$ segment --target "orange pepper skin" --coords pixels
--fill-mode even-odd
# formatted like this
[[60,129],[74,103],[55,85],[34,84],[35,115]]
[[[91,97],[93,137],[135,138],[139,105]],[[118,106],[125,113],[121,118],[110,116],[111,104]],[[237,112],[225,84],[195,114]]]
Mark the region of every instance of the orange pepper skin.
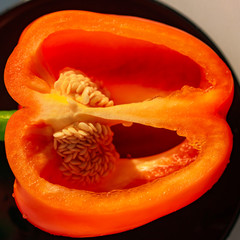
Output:
[[[62,11],[43,16],[32,23],[24,30],[15,49],[9,58],[5,70],[5,83],[9,93],[23,108],[17,111],[10,119],[7,125],[5,137],[6,152],[9,164],[16,178],[14,185],[14,196],[19,209],[27,220],[37,227],[52,234],[74,237],[90,237],[117,233],[135,228],[175,211],[193,202],[209,190],[218,180],[229,162],[232,146],[232,133],[225,119],[233,97],[233,82],[231,72],[217,55],[207,46],[199,40],[184,32],[163,24],[143,19],[132,17],[109,15],[80,11]],[[104,110],[109,119],[125,116],[124,120],[130,119],[134,122],[172,130],[185,137],[199,150],[196,160],[187,166],[162,178],[127,189],[119,189],[106,192],[95,192],[71,188],[53,183],[41,175],[46,164],[52,160],[54,165],[57,158],[52,145],[52,128],[43,121],[34,125],[43,108],[39,99],[50,92],[54,81],[62,68],[68,64],[73,67],[78,67],[88,74],[103,81],[115,94],[117,105],[113,110],[89,109],[87,113],[99,118]],[[134,56],[140,51],[150,62],[142,76],[147,77],[157,66],[152,67],[156,59],[164,64],[155,52],[161,54],[174,63],[173,79],[169,78],[171,84],[159,85],[157,78],[149,82],[150,87],[156,88],[163,96],[144,103],[133,102],[134,111],[126,104],[132,101],[129,96],[122,100],[121,94],[113,87],[113,83],[118,83],[122,80],[113,74],[105,74],[109,66],[113,73],[126,59],[131,63],[138,59],[126,53],[135,47]],[[94,70],[85,63],[79,63],[73,52],[81,53],[87,58],[87,53],[103,55],[103,73]],[[134,64],[126,68],[126,84],[139,83],[138,76],[133,74]],[[124,54],[104,67],[112,58],[111,51]],[[183,60],[183,68],[190,67],[183,74],[177,65],[181,62],[177,59]],[[94,57],[87,59],[97,66],[101,61]],[[172,86],[180,72],[185,77],[179,77],[180,83]],[[155,72],[160,79],[166,76],[164,71]],[[116,50],[113,46],[120,46],[125,41],[124,49]],[[59,53],[59,49],[66,49],[66,52]],[[148,87],[144,81],[140,80],[144,87]],[[114,45],[110,47],[108,37]],[[101,52],[102,47],[106,48],[106,52]],[[88,49],[88,43],[93,47]],[[83,44],[87,45],[78,50]]]

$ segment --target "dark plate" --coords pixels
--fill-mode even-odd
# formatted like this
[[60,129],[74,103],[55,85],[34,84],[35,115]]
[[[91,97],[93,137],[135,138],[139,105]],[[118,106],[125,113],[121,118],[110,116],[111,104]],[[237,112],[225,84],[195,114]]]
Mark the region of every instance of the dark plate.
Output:
[[[231,127],[234,137],[234,144],[230,162],[226,170],[221,178],[214,187],[198,200],[186,207],[176,212],[133,230],[118,234],[101,237],[97,239],[150,239],[173,240],[177,239],[194,240],[202,239],[221,240],[226,238],[233,226],[238,215],[240,204],[240,183],[239,179],[240,159],[240,139],[239,135],[240,123],[240,98],[238,82],[234,76],[235,86],[235,94],[232,106],[227,117],[228,122]],[[147,0],[86,0],[36,0],[24,4],[13,9],[0,17],[0,78],[0,109],[16,109],[16,104],[9,96],[5,89],[3,82],[3,73],[5,64],[8,57],[16,44],[20,34],[25,27],[36,18],[44,14],[58,10],[69,9],[76,9],[107,13],[138,16],[166,23],[184,30],[199,38],[215,50],[222,58],[226,62],[223,56],[211,40],[196,26],[178,13],[159,3]],[[69,239],[64,237],[52,236],[34,227],[23,218],[18,210],[12,197],[12,189],[14,178],[7,162],[5,155],[4,144],[1,142],[0,192],[0,239],[19,239],[28,240],[47,239],[51,240],[60,239]]]

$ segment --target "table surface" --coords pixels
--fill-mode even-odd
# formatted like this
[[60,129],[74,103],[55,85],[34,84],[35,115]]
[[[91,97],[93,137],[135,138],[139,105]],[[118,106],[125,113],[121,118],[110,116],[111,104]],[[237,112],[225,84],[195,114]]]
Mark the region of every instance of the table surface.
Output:
[[[188,0],[155,0],[166,5],[177,11],[186,17],[202,29],[223,53],[223,54],[231,66],[239,82],[240,79],[240,69],[239,65],[240,59],[240,48],[238,47],[240,38],[240,31],[235,31],[240,29],[240,17],[239,13],[240,9],[240,1],[238,0],[224,1],[226,0],[194,0],[196,1]],[[0,14],[17,5],[30,0],[0,0]],[[227,240],[240,240],[240,216],[239,218]]]

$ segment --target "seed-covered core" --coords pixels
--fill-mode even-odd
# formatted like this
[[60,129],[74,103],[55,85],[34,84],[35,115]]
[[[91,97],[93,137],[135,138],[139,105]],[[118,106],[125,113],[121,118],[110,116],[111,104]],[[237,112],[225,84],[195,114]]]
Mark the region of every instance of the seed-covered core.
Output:
[[84,183],[97,183],[103,177],[113,170],[114,164],[116,160],[119,156],[115,149],[114,145],[112,143],[112,138],[113,134],[109,126],[96,123],[75,122],[75,123],[65,128],[60,131],[54,133],[54,147],[57,152],[63,159],[60,169],[65,177],[67,176],[73,180],[77,180]]
[[[59,169],[60,169],[64,177],[68,178],[71,180],[77,181],[83,185],[87,185],[97,183],[104,177],[105,177],[114,169],[115,161],[120,157],[112,143],[113,133],[108,125],[98,123],[84,122],[74,122],[74,123],[58,131],[53,134],[54,140],[54,148],[58,155],[62,156],[62,162]],[[54,85],[55,90],[61,95],[73,98],[76,101],[90,107],[108,107],[113,105],[113,101],[109,99],[109,93],[98,84],[92,81],[78,71],[72,70],[66,70],[60,74],[59,78]]]
[[100,83],[93,82],[87,77],[83,75],[80,71],[72,70],[66,70],[61,73],[59,79],[55,82],[54,87],[54,89],[58,91],[61,95],[69,96],[76,100],[77,102],[93,107],[104,107],[113,106],[113,101],[109,99],[109,92],[105,89],[102,87]]

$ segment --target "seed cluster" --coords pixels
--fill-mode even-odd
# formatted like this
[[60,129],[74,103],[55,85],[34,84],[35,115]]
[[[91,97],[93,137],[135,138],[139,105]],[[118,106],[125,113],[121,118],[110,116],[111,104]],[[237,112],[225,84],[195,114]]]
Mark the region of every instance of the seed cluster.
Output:
[[103,89],[100,85],[100,83],[96,83],[91,81],[88,77],[84,76],[81,72],[74,70],[68,70],[61,73],[59,79],[55,82],[54,87],[58,92],[63,95],[70,96],[78,102],[92,107],[106,107],[113,106],[113,101],[109,99],[109,94],[106,89]]
[[[109,126],[98,123],[84,122],[76,122],[59,131],[54,133],[54,148],[58,154],[62,157],[63,160],[60,166],[60,170],[64,176],[83,185],[87,185],[97,183],[104,177],[106,176],[113,170],[115,163],[119,156],[112,142],[113,133]],[[59,79],[55,82],[54,87],[60,94],[70,97],[79,102],[87,106],[96,107],[107,107],[113,105],[113,101],[109,100],[109,96],[106,90],[102,89],[100,85],[93,82],[78,71],[72,70],[66,70],[60,74]]]
[[99,123],[95,123],[75,122],[75,123],[65,128],[60,131],[54,133],[54,147],[57,152],[63,159],[60,169],[64,175],[69,177],[74,180],[77,180],[85,184],[95,183],[99,182],[100,178],[106,176],[113,168],[116,160],[119,156],[115,149],[114,145],[112,143],[112,138],[113,134],[109,126],[103,125]]

